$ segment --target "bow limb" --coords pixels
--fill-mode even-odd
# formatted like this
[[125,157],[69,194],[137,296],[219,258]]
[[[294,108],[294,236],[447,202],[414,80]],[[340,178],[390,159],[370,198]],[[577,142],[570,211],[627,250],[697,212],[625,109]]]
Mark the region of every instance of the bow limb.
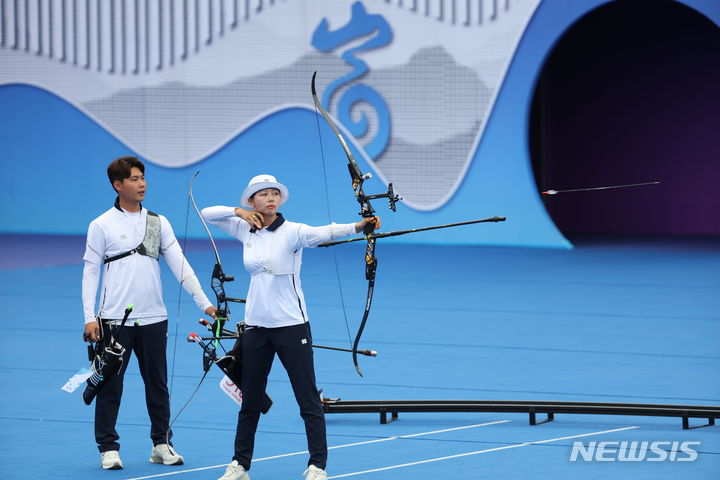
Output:
[[376,239],[367,235],[367,246],[365,258],[366,264],[366,278],[368,281],[368,287],[366,301],[362,319],[353,343],[352,352],[353,363],[358,374],[362,377],[363,375],[358,363],[357,356],[359,343],[367,321],[371,307],[374,290],[375,280],[375,276],[377,265],[377,259],[375,255],[375,251]]
[[[210,240],[216,260],[211,277],[211,287],[216,297],[217,319],[214,325],[213,332],[215,336],[221,336],[223,325],[227,321],[229,312],[228,301],[224,287],[224,282],[229,282],[234,280],[234,276],[229,276],[224,273],[218,249],[210,231],[194,199],[192,187],[195,179],[200,172],[198,170],[192,177],[190,181],[188,194],[191,202]],[[243,301],[239,299],[231,299],[234,300]],[[217,346],[217,340],[214,345]]]
[[366,178],[370,178],[370,175],[363,175],[358,166],[344,138],[326,110],[322,105],[317,93],[315,83],[317,72],[314,71],[311,82],[311,87],[312,97],[315,105],[318,110],[325,119],[333,131],[340,143],[348,159],[351,176],[353,177],[353,187],[357,193],[358,191],[355,186],[355,179],[358,178],[360,190],[362,189],[362,183]]
[[[374,210],[369,200],[380,198],[388,198],[389,206],[392,211],[396,211],[396,202],[400,200],[400,197],[394,193],[392,182],[388,184],[388,190],[386,193],[374,195],[365,195],[363,188],[364,181],[372,177],[371,173],[363,174],[358,165],[345,139],[328,113],[322,105],[316,90],[315,81],[317,72],[314,72],[311,83],[311,89],[313,101],[316,107],[331,128],[340,143],[345,154],[348,160],[348,169],[351,177],[353,190],[361,208],[360,214],[362,217],[369,218],[375,216]],[[374,229],[371,224],[366,224],[364,231],[365,235],[371,233]]]
[[188,194],[191,202],[210,240],[216,259],[216,264],[221,266],[221,262],[218,250],[215,243],[210,231],[194,199],[193,192],[193,183],[196,177],[199,175],[200,171],[198,169],[193,175],[190,181]]
[[[219,254],[213,238],[206,223],[201,214],[194,199],[192,187],[195,179],[200,172],[198,170],[190,179],[188,192],[189,200],[200,219],[210,239],[216,259],[216,263],[212,275],[212,287],[217,299],[217,305],[218,311],[216,315],[220,318],[221,306],[224,302],[225,309],[222,315],[227,316],[227,301],[225,295],[223,283],[226,281],[230,281],[222,271],[222,267]],[[212,332],[215,340],[215,345],[201,345],[206,356],[212,361],[216,361],[216,348],[219,343],[217,339],[222,331],[223,321],[218,320],[214,325],[216,329]],[[204,372],[194,390],[175,416],[170,422],[171,427],[190,403],[203,383],[210,369],[210,364],[204,361]],[[169,443],[169,438],[170,428],[166,432],[166,443]],[[187,215],[186,222],[185,240],[187,240]],[[178,298],[178,315],[179,313],[180,298]]]

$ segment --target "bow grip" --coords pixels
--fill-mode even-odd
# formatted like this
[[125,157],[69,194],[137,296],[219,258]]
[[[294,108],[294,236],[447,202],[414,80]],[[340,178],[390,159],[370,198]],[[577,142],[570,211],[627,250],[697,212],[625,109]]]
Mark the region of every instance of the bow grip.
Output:
[[373,222],[369,222],[371,223],[366,223],[363,228],[363,232],[365,235],[369,235],[373,233],[375,231],[375,227]]

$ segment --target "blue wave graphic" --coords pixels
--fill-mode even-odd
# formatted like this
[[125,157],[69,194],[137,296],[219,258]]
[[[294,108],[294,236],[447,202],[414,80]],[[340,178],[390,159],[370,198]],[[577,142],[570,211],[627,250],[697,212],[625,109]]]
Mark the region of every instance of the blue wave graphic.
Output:
[[[5,122],[0,138],[9,148],[6,158],[17,159],[11,167],[16,179],[25,179],[2,193],[0,204],[8,214],[3,221],[5,231],[46,233],[59,232],[76,234],[84,233],[90,220],[111,206],[114,195],[105,173],[106,165],[116,157],[135,153],[85,114],[61,98],[40,88],[24,85],[0,86],[0,102],[3,118],[13,118],[14,122]],[[273,173],[289,185],[293,201],[285,207],[286,214],[312,224],[328,224],[326,190],[315,113],[301,108],[289,108],[268,116],[238,135],[217,151],[194,165],[181,168],[160,167],[144,158],[149,187],[147,207],[167,216],[176,229],[184,228],[188,181],[195,171],[202,170],[194,189],[198,205],[222,204],[234,205],[239,203],[239,196],[249,178],[260,172]],[[321,125],[327,165],[329,192],[334,210],[348,212],[336,221],[343,222],[355,221],[355,201],[349,186],[344,154],[329,128]],[[188,232],[191,237],[204,235],[199,222],[191,221]],[[364,171],[371,171],[359,154],[355,152]],[[47,215],[48,208],[61,213]],[[378,190],[385,188],[377,181]]]
[[[294,106],[267,116],[236,136],[222,148],[193,165],[180,168],[168,168],[145,161],[148,194],[145,206],[168,217],[178,237],[205,237],[201,224],[188,207],[188,183],[194,171],[202,171],[194,185],[194,193],[199,206],[239,204],[239,197],[249,178],[260,173],[271,173],[290,188],[290,201],[281,209],[287,218],[315,225],[358,221],[358,207],[351,188],[344,154],[329,126],[312,111]],[[113,158],[135,153],[85,114],[61,98],[37,87],[15,84],[0,87],[0,113],[5,120],[0,131],[0,142],[4,147],[4,165],[12,177],[0,195],[0,206],[4,213],[0,232],[84,234],[91,220],[112,206],[115,194],[106,176],[106,166]],[[383,231],[442,224],[497,215],[507,216],[510,221],[499,224],[431,231],[386,240],[404,243],[437,244],[481,244],[567,247],[567,243],[537,212],[536,199],[531,195],[512,194],[511,202],[502,201],[502,191],[516,191],[497,181],[484,163],[475,161],[460,189],[445,207],[432,212],[419,212],[399,203],[397,213],[390,212],[381,200],[373,204],[383,219]],[[387,186],[374,177],[365,183],[366,194],[385,192]],[[353,151],[362,171],[373,172],[358,151]]]

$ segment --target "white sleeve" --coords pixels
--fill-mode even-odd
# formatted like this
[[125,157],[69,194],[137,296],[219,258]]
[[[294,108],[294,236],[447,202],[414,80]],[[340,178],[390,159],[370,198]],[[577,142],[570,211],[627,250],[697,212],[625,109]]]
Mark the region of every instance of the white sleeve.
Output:
[[82,281],[82,300],[85,324],[90,323],[95,321],[95,303],[100,276],[100,265],[87,260],[85,260]]
[[103,263],[106,247],[105,234],[101,226],[94,222],[89,225],[86,240],[86,249],[83,258],[83,260],[98,264]]
[[105,240],[104,233],[98,223],[92,222],[88,229],[86,244],[86,249],[83,257],[84,263],[82,282],[82,294],[83,314],[85,324],[90,323],[95,321],[95,304],[100,277],[100,271],[104,256],[105,248]]
[[234,207],[221,206],[205,207],[201,212],[202,217],[210,224],[218,227],[235,238],[244,243],[251,227],[247,222],[236,216]]
[[316,246],[320,243],[331,241],[339,238],[343,238],[352,235],[356,233],[354,223],[344,224],[337,224],[333,223],[328,225],[318,227],[314,227],[303,224],[301,224],[299,231],[299,239],[302,246],[311,248]]
[[192,297],[199,309],[203,312],[212,305],[203,291],[193,269],[187,261],[177,240],[170,224],[165,217],[161,215],[161,253],[176,278],[182,286]]

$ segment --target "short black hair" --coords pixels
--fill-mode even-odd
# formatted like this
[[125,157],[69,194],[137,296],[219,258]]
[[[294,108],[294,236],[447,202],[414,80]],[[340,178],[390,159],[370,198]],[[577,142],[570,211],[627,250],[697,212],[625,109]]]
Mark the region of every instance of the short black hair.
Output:
[[131,156],[123,156],[112,161],[107,168],[107,174],[112,187],[116,191],[114,184],[115,180],[122,182],[131,175],[131,169],[134,167],[138,168],[144,175],[144,165],[137,157]]

